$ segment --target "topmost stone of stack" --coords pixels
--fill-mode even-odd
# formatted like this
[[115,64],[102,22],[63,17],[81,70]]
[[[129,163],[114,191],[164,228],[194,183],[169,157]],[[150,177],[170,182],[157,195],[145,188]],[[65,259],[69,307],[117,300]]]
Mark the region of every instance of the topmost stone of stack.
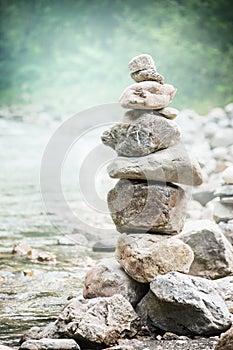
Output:
[[134,72],[147,69],[152,69],[156,70],[155,65],[153,59],[150,55],[146,54],[141,54],[135,57],[129,62],[128,67],[131,72]]

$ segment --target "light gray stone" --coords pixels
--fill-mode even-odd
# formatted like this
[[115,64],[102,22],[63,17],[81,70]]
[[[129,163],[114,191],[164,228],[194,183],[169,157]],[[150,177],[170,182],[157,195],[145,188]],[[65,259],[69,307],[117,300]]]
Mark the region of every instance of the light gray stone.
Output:
[[223,278],[217,279],[214,281],[217,290],[222,297],[224,299],[229,311],[229,312],[233,313],[233,276],[228,276]]
[[220,202],[215,202],[214,205],[214,211],[213,215],[214,219],[217,223],[222,222],[228,222],[228,221],[233,219],[233,205],[229,204],[224,204]]
[[101,138],[104,144],[111,147],[116,151],[118,155],[130,157],[147,155],[151,153],[174,145],[178,143],[180,139],[180,131],[178,125],[174,122],[156,115],[144,114],[143,116],[138,118],[132,123],[120,123],[115,125],[108,130],[104,132]]
[[115,254],[117,260],[129,276],[130,275],[134,280],[143,283],[151,282],[154,278],[156,276],[160,274],[165,274],[171,271],[176,271],[188,273],[192,262],[194,258],[193,250],[178,238],[161,235],[142,234],[130,235],[122,234],[119,238]]
[[113,159],[109,164],[107,168],[110,177],[114,178],[137,179],[152,180],[166,182],[173,182],[193,186],[197,186],[201,184],[203,180],[200,166],[194,158],[190,157],[181,144],[167,149],[156,152],[143,157],[127,158],[121,157]]
[[137,56],[136,56],[129,62],[128,67],[131,72],[134,72],[147,69],[155,69],[155,67],[153,59],[150,55],[146,54],[141,54]]
[[[220,198],[220,202],[224,204],[229,204],[233,205],[233,196],[230,196],[226,197],[222,197]],[[232,209],[233,211],[233,208]]]
[[233,248],[219,228],[213,221],[207,220],[197,220],[195,221],[190,221],[185,224],[183,232],[177,236],[191,247],[194,253],[194,260],[190,268],[190,274],[211,279],[221,278],[233,273]]
[[131,85],[125,89],[120,97],[119,101],[122,107],[132,109],[130,108],[137,109],[153,109],[157,110],[161,109],[165,107],[171,102],[174,97],[176,92],[176,88],[170,84],[166,84],[162,85],[157,82],[153,81],[143,81],[145,82],[136,83]]
[[141,301],[136,308],[139,315],[146,324],[156,329],[175,333],[179,335],[186,335],[190,336],[195,335],[210,335],[218,334],[228,329],[231,324],[231,316],[223,299],[213,286],[212,281],[199,277],[185,275],[178,272],[171,272],[165,275],[158,275],[150,284],[150,291]]
[[233,327],[231,327],[228,331],[221,335],[221,337],[216,346],[214,349],[215,350],[232,350],[233,348]]
[[94,267],[87,273],[85,280],[83,294],[84,298],[89,299],[97,297],[109,297],[115,294],[122,294],[134,307],[148,291],[149,287],[148,285],[139,283],[126,274],[125,272],[115,259],[110,258],[108,259],[103,259]]
[[108,204],[112,218],[119,232],[134,232],[138,233],[143,232],[158,232],[168,234],[178,234],[182,229],[184,224],[186,209],[186,198],[184,190],[177,186],[175,186],[152,182],[148,185],[146,181],[128,180],[120,179],[116,185],[108,194]]
[[179,113],[179,110],[175,109],[177,108],[170,107],[166,107],[160,110],[159,111],[160,115],[161,114],[168,119],[172,119],[176,118]]
[[225,236],[233,246],[233,221],[231,220],[226,223],[224,222],[219,222],[219,224],[218,224],[221,230]]
[[[227,168],[223,171],[222,176],[222,180],[227,184],[233,184],[233,166],[231,166]],[[232,139],[233,137],[233,132],[231,129],[232,133]],[[233,141],[232,142],[233,144]]]
[[216,197],[220,196],[218,197],[224,197],[233,196],[233,185],[222,185],[222,186],[216,189],[214,193],[214,196]]
[[44,339],[36,340],[28,340],[23,343],[20,347],[19,350],[80,350],[80,348],[78,344],[72,339],[56,339],[42,338]]
[[137,82],[148,81],[155,81],[161,84],[165,83],[164,82],[164,77],[158,73],[155,69],[144,69],[146,70],[142,70],[131,73],[131,78]]
[[227,147],[233,144],[233,135],[232,128],[228,127],[224,128],[220,128],[214,135],[210,142],[212,148],[219,147]]
[[121,295],[117,294],[111,297],[89,299],[74,299],[64,309],[56,321],[57,334],[64,334],[68,337],[76,340],[80,344],[81,348],[87,346],[91,347],[101,345],[113,345],[117,343],[118,339],[126,337],[131,337],[135,336],[140,328],[140,321],[131,304]]

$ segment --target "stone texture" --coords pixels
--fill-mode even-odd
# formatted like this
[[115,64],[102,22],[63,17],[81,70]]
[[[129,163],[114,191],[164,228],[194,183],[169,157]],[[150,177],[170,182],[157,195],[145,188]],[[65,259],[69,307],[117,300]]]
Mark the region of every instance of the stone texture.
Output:
[[162,235],[141,234],[131,235],[122,234],[119,238],[115,254],[117,260],[129,276],[130,275],[134,280],[142,283],[151,282],[154,278],[156,276],[160,274],[165,274],[171,271],[177,271],[187,273],[193,260],[194,256],[191,248],[180,240],[176,238]]
[[178,143],[180,139],[180,131],[177,124],[164,118],[155,115],[145,114],[143,116],[138,118],[132,123],[120,123],[115,125],[103,133],[102,137],[102,141],[106,146],[110,146],[116,151],[118,155],[130,157],[147,155],[151,153],[174,145]]
[[229,312],[233,313],[233,276],[228,276],[223,278],[217,279],[214,281],[217,290],[222,297],[224,299],[229,311]]
[[122,294],[134,307],[141,300],[143,296],[147,293],[149,288],[148,285],[142,284],[137,282],[126,274],[119,264],[112,258],[102,260],[94,267],[88,272],[85,279],[84,290],[83,292],[84,298],[107,297],[112,296],[115,294]]
[[170,107],[166,107],[160,110],[159,111],[160,114],[168,119],[172,119],[176,118],[179,113],[179,110],[175,109],[177,108]]
[[155,67],[153,59],[150,55],[146,54],[141,54],[137,56],[136,56],[129,62],[128,67],[131,72],[134,72],[146,69],[155,69]]
[[231,316],[222,298],[213,287],[213,282],[203,278],[185,275],[178,272],[171,272],[165,275],[158,275],[150,285],[150,291],[137,306],[137,311],[144,322],[153,328],[175,333],[179,335],[186,335],[190,336],[197,335],[206,335],[218,334],[228,329],[231,324]]
[[190,274],[212,279],[221,278],[233,273],[233,249],[231,245],[219,228],[213,221],[207,220],[199,220],[195,221],[191,221],[186,224],[182,233],[178,237],[191,247],[194,253],[194,260],[190,268]]
[[153,109],[157,110],[161,109],[165,107],[171,102],[174,97],[176,92],[176,88],[171,85],[167,84],[162,85],[154,81],[143,81],[145,82],[136,83],[131,85],[124,90],[121,96],[119,101],[123,108],[144,109]]
[[233,219],[233,205],[228,204],[224,204],[220,202],[215,202],[214,205],[214,211],[213,215],[214,219],[217,223],[224,222],[228,222],[228,221]]
[[143,70],[138,71],[131,73],[131,78],[137,82],[148,81],[155,81],[161,84],[165,83],[164,82],[164,77],[158,73],[155,69],[145,69]]
[[80,344],[81,348],[86,346],[113,345],[117,343],[118,339],[126,337],[130,337],[135,336],[140,327],[140,322],[138,317],[130,303],[121,295],[117,294],[113,296],[105,298],[96,298],[87,300],[77,299],[72,300],[71,303],[66,306],[56,322],[56,334],[65,335],[69,338],[73,338]]
[[226,223],[224,222],[220,222],[218,225],[227,239],[228,239],[231,244],[233,245],[233,220],[231,220]]
[[194,158],[190,158],[188,154],[181,144],[167,149],[156,152],[143,157],[127,158],[116,158],[111,161],[110,162],[107,168],[110,177],[114,178],[137,179],[152,180],[166,182],[173,182],[193,186],[197,186],[201,184],[203,180],[200,166]]
[[184,224],[186,208],[186,198],[184,190],[179,187],[178,186],[152,182],[148,185],[146,181],[128,180],[121,179],[108,194],[108,204],[112,218],[119,232],[161,232],[167,234],[178,234],[182,229]]
[[224,127],[226,128],[218,128],[216,133],[214,134],[212,140],[211,138],[210,144],[212,148],[221,147],[227,147],[231,145],[232,145],[233,141],[232,140],[232,128],[228,127]]
[[232,350],[233,348],[233,328],[232,326],[229,330],[222,335],[219,341],[214,349],[215,350]]
[[233,166],[229,166],[231,167],[226,168],[222,174],[222,177],[223,181],[227,184],[233,184]]
[[19,350],[80,350],[80,348],[78,344],[72,339],[53,339],[43,338],[45,339],[35,340],[28,340],[23,343],[20,347]]

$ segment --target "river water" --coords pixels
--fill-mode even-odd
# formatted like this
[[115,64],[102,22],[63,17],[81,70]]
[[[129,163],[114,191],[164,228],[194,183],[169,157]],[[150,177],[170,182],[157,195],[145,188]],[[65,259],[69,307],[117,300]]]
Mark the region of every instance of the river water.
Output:
[[[1,163],[0,182],[1,203],[0,210],[0,337],[0,343],[11,346],[16,349],[21,334],[30,327],[44,325],[55,319],[67,301],[68,297],[82,295],[83,282],[87,270],[99,259],[105,255],[109,255],[113,253],[94,253],[90,244],[59,245],[58,241],[64,233],[72,233],[74,229],[67,221],[60,219],[60,227],[55,228],[46,212],[41,198],[39,177],[41,160],[45,147],[54,131],[54,127],[0,119],[0,159]],[[19,242],[23,242],[40,251],[52,253],[56,256],[57,264],[46,264],[34,261],[24,256],[17,256],[12,254],[12,247]],[[83,220],[92,221],[96,227],[103,225],[103,220],[110,229],[112,224],[108,214],[96,215],[91,215],[85,208],[81,208],[79,200],[74,196],[72,190],[68,188],[67,192],[74,206],[78,207],[79,213],[83,212]]]

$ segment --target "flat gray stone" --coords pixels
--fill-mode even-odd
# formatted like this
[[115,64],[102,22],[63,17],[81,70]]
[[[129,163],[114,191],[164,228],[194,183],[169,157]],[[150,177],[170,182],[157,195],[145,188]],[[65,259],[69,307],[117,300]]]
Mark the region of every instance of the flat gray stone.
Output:
[[143,81],[145,82],[136,83],[131,85],[125,89],[120,97],[119,101],[122,107],[130,109],[149,109],[149,110],[153,109],[157,110],[161,109],[165,107],[171,102],[174,97],[176,92],[176,88],[169,84],[165,84],[161,85],[160,83],[153,81]]
[[103,259],[87,273],[85,280],[83,294],[84,298],[89,299],[97,297],[109,297],[115,294],[122,294],[134,307],[141,300],[144,295],[148,292],[149,286],[145,284],[139,283],[126,274],[125,272],[118,262],[113,258]]
[[221,231],[217,224],[209,220],[196,220],[187,222],[184,227],[183,232],[178,235],[178,237],[191,247],[194,253],[194,260],[190,268],[190,274],[211,279],[215,279],[224,277],[233,273],[233,248],[230,243]]
[[132,123],[120,123],[115,125],[108,130],[104,132],[101,138],[104,145],[112,147],[116,151],[118,155],[129,157],[141,156],[146,155],[159,150],[167,148],[176,144],[180,141],[180,131],[178,125],[174,122],[156,115],[144,114],[143,116],[137,119]]
[[233,185],[222,185],[222,186],[216,189],[214,193],[214,196],[216,197],[220,196],[218,197],[224,197],[233,196]]
[[108,204],[112,218],[119,232],[134,232],[138,233],[143,232],[158,232],[168,234],[177,234],[182,230],[184,223],[186,212],[186,198],[184,190],[177,186],[173,185],[168,185],[161,183],[152,182],[148,185],[146,181],[132,180],[127,180],[121,179],[108,194]]
[[147,69],[155,69],[154,61],[152,57],[150,55],[146,54],[141,54],[137,56],[136,56],[129,62],[128,67],[131,72],[134,72]]
[[155,81],[161,84],[165,83],[164,82],[164,77],[158,73],[155,69],[145,69],[143,70],[138,71],[131,73],[131,78],[137,82],[148,81]]
[[110,161],[107,170],[111,178],[140,179],[167,182],[173,182],[193,186],[197,186],[201,184],[203,180],[201,169],[198,163],[195,159],[190,157],[181,144],[167,149],[156,152],[143,157],[135,157],[128,158],[122,157],[116,158]]
[[36,340],[28,340],[23,343],[20,347],[19,350],[80,350],[80,348],[78,344],[72,339],[56,339],[42,338],[44,339]]
[[219,334],[228,329],[231,324],[231,316],[223,299],[213,286],[212,281],[199,277],[191,276],[175,272],[171,272],[165,275],[158,275],[150,284],[150,291],[141,301],[137,307],[137,311],[143,322],[153,328],[181,335],[186,335],[190,336],[197,335],[206,335],[204,336]]
[[217,223],[224,222],[228,222],[228,221],[233,219],[233,205],[229,204],[224,204],[220,202],[215,202],[214,205],[214,211],[213,215],[214,219]]
[[118,262],[126,272],[129,275],[135,280],[142,283],[151,282],[157,275],[166,273],[172,271],[176,271],[188,273],[192,262],[195,257],[191,248],[183,242],[175,237],[171,237],[163,235],[140,234],[130,235],[123,234],[119,237],[115,255]]

